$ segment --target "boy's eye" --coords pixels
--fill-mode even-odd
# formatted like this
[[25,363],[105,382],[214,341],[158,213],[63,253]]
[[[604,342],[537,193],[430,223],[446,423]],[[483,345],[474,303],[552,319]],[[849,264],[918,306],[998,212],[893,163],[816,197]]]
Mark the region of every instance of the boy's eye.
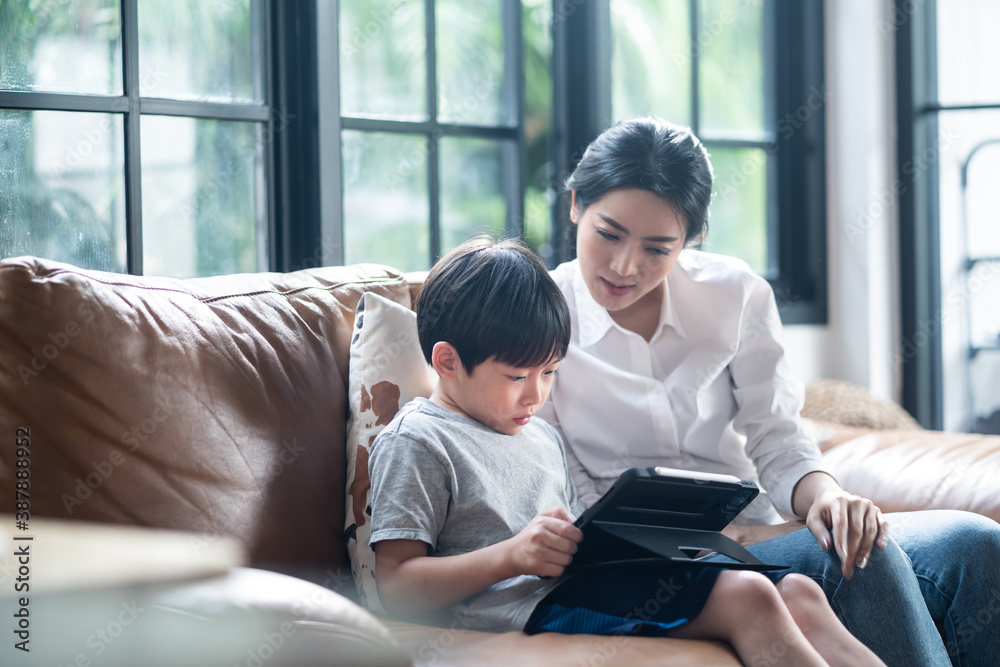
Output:
[[557,369],[552,369],[554,370],[549,370],[544,372],[545,377],[554,377],[557,373]]
[[509,379],[515,382],[519,382],[525,380],[526,376],[517,376],[509,375],[508,378]]
[[618,240],[618,236],[610,233],[600,228],[595,228],[598,235],[606,239],[611,240]]

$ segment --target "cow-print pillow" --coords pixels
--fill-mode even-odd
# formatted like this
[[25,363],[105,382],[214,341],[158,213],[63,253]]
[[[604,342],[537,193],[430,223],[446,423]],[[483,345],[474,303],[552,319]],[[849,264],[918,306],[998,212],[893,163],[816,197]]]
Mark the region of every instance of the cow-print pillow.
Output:
[[415,312],[374,293],[365,293],[358,304],[350,351],[348,398],[350,413],[347,426],[347,476],[345,534],[354,579],[361,602],[374,612],[384,612],[378,600],[374,574],[375,558],[369,543],[371,502],[368,462],[371,447],[381,429],[395,416],[401,406],[416,397],[429,397],[437,377],[425,360],[419,346]]

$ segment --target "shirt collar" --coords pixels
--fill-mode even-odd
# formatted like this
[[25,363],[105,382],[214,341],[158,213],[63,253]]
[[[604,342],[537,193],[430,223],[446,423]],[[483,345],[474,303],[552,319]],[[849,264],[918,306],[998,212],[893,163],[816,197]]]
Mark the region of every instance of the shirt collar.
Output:
[[[612,318],[606,309],[597,303],[583,279],[578,260],[575,260],[576,267],[573,285],[579,336],[579,347],[586,348],[597,343],[613,328],[625,332]],[[660,321],[654,334],[655,338],[665,326],[672,327],[683,338],[687,337],[684,329],[674,307],[674,299],[670,298],[671,283],[670,276],[680,268],[678,262],[668,275],[663,292],[663,301],[661,308]]]

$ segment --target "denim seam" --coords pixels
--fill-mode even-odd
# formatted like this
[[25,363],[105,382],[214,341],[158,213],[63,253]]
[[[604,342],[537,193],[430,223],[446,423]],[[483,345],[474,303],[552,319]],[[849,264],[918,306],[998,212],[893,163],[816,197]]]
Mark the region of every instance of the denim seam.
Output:
[[931,585],[938,593],[942,597],[948,601],[947,609],[942,623],[945,630],[945,647],[949,656],[952,660],[953,667],[961,667],[962,663],[962,652],[959,643],[959,638],[956,625],[952,616],[952,611],[955,594],[946,593],[940,586],[938,581],[929,575],[914,571],[915,575],[918,579]]

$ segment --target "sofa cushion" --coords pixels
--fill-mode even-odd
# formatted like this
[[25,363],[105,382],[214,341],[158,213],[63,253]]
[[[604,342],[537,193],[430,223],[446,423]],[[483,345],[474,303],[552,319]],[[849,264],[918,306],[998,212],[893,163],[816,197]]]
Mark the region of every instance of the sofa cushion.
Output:
[[61,592],[49,591],[31,594],[31,659],[13,647],[13,640],[0,645],[0,665],[100,665],[104,667],[215,667],[235,665],[262,667],[332,667],[346,665],[354,667],[404,667],[412,662],[396,645],[385,626],[355,603],[333,591],[290,576],[252,568],[237,568],[213,577],[109,586]]
[[[17,258],[0,261],[0,432],[11,436],[19,426],[30,429],[31,514],[181,529],[235,537],[246,546],[251,564],[286,571],[347,569],[348,562],[340,528],[344,515],[346,396],[347,364],[354,309],[362,293],[372,291],[409,306],[409,287],[393,269],[371,265],[314,269],[284,274],[250,274],[183,280],[104,273],[34,258]],[[0,512],[14,512],[15,448],[0,447]]]
[[[385,622],[397,643],[412,656],[415,667],[572,667],[589,666],[622,667],[738,667],[741,663],[730,645],[722,641],[616,635],[610,636],[545,633],[529,635],[520,632],[488,633],[468,629],[456,618],[444,627],[431,627],[397,621]],[[769,664],[763,660],[759,664]]]
[[377,435],[394,416],[401,406],[418,396],[429,397],[437,378],[422,354],[418,341],[415,312],[374,293],[367,293],[358,303],[351,346],[348,393],[349,413],[347,436],[347,481],[345,530],[354,579],[361,600],[369,609],[380,611],[374,577],[374,553],[369,545],[371,503],[368,465],[369,453]]
[[896,403],[874,397],[866,388],[843,380],[825,379],[806,385],[804,403],[801,413],[802,417],[816,421],[835,423],[853,427],[881,429],[918,430],[922,427],[906,410]]
[[929,430],[879,430],[845,427],[834,424],[818,424],[826,433],[819,440],[826,464],[844,488],[850,492],[869,498],[885,512],[931,509],[953,509],[973,511],[1000,521],[1000,496],[996,492],[996,471],[1000,469],[1000,436],[941,432]]

